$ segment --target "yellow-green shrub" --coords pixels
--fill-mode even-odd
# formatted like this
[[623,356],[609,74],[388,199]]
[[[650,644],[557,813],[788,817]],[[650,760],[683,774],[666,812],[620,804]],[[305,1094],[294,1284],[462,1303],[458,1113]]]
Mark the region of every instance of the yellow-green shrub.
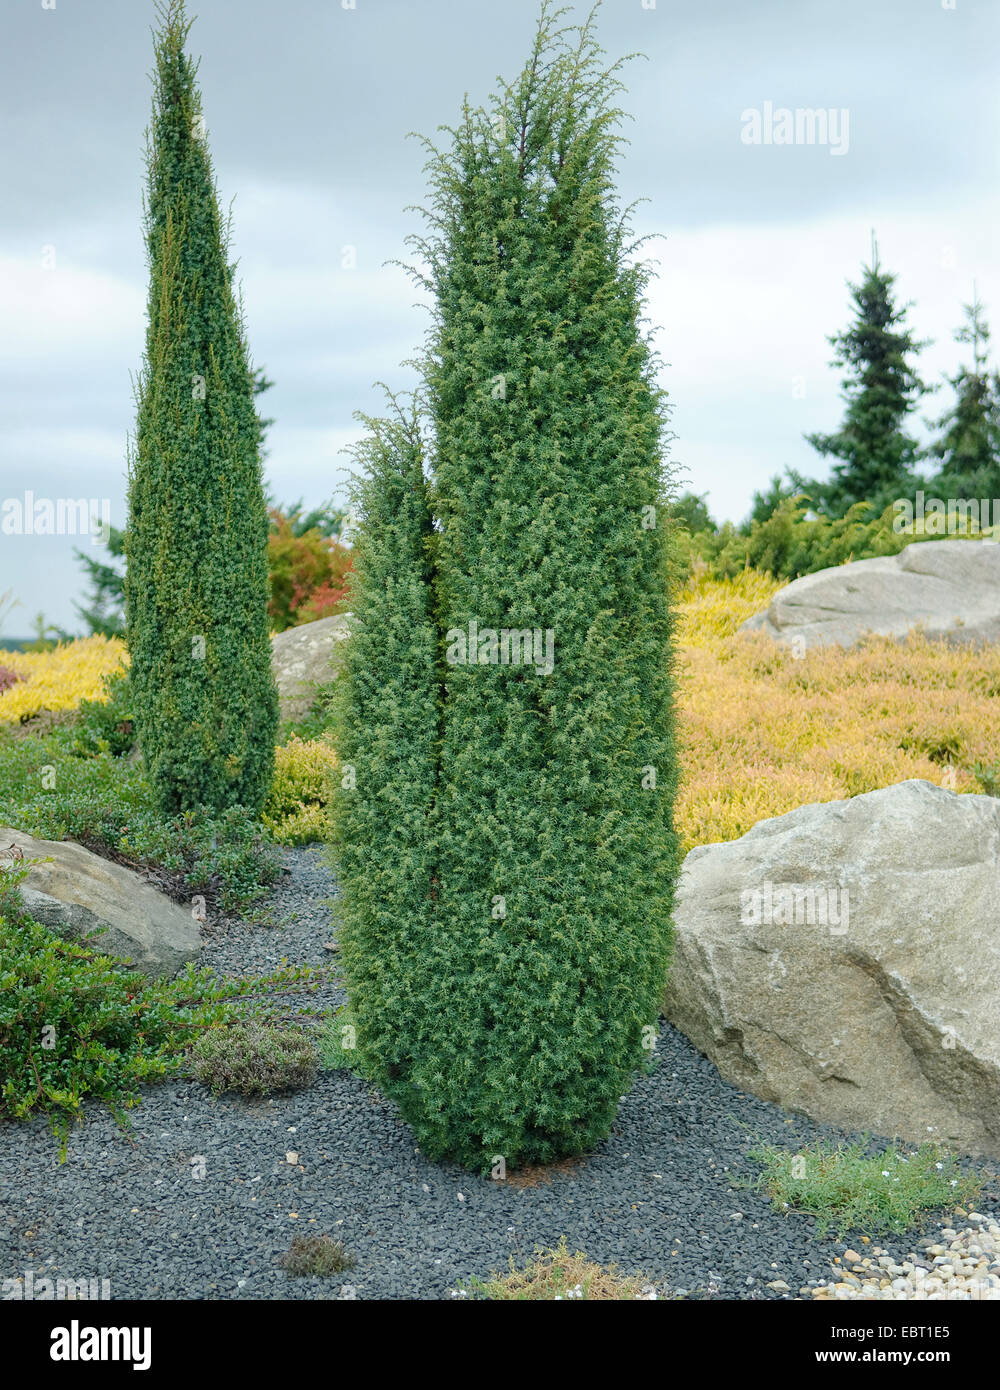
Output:
[[[682,744],[682,781],[676,815],[684,847],[739,837],[759,820],[781,814],[803,803],[844,798],[916,776],[946,783],[965,793],[984,789],[972,769],[1000,765],[993,707],[1000,690],[1000,648],[955,648],[914,635],[905,642],[875,638],[852,650],[813,649],[798,660],[763,635],[739,635],[739,624],[766,605],[780,585],[768,575],[748,569],[726,582],[694,575],[677,598],[678,706]],[[0,724],[30,717],[42,710],[75,710],[83,700],[105,701],[104,674],[123,669],[128,657],[122,641],[97,636],[65,644],[48,653],[0,652],[0,662],[24,678],[0,696]],[[299,844],[325,837],[329,780],[339,761],[330,743],[294,738],[278,751],[275,777],[262,819],[280,843]]]
[[750,569],[744,570],[735,578],[721,581],[710,578],[708,572],[703,566],[691,576],[678,595],[676,607],[676,627],[678,643],[683,647],[699,647],[716,648],[721,638],[735,634],[743,622],[767,606],[774,595],[784,585],[765,573]]
[[262,821],[277,841],[289,846],[326,838],[326,818],[331,778],[338,765],[337,755],[329,744],[321,740],[303,741],[294,735],[289,742],[276,750],[275,774],[270,793],[262,813]]
[[845,798],[915,777],[932,780],[964,793],[984,790],[972,769],[1000,763],[995,714],[996,695],[1000,690],[1000,647],[957,648],[913,634],[905,642],[873,637],[854,649],[812,649],[800,659],[762,634],[738,635],[741,621],[764,606],[779,586],[767,576],[747,570],[728,582],[694,577],[680,596],[678,619],[678,687],[682,782],[675,815],[684,847],[737,838],[759,820],[785,813],[799,805]]
[[23,679],[0,695],[0,722],[18,722],[32,717],[44,710],[58,712],[76,709],[83,700],[103,701],[108,697],[102,682],[105,676],[121,669],[127,660],[125,644],[118,639],[98,635],[63,644],[48,652],[16,652],[0,651],[0,664],[15,671]]

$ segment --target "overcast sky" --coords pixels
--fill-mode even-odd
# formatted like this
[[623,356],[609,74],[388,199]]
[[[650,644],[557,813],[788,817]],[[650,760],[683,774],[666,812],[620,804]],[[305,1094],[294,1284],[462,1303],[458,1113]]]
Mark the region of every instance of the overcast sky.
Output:
[[[628,68],[629,140],[620,175],[622,199],[647,198],[634,217],[637,233],[659,233],[649,304],[672,406],[673,455],[719,519],[742,519],[754,491],[788,465],[826,476],[802,433],[834,428],[841,412],[827,337],[848,320],[846,280],[856,278],[874,227],[919,336],[935,340],[920,359],[926,379],[953,371],[963,352],[951,339],[974,281],[1000,333],[1000,199],[997,194],[1000,39],[999,0],[665,0],[604,0],[599,35],[612,56],[640,49],[648,58]],[[484,100],[498,74],[515,75],[532,40],[537,0],[355,0],[189,0],[211,152],[223,202],[231,201],[251,352],[276,383],[261,404],[275,418],[266,472],[278,499],[316,504],[341,493],[349,464],[340,451],[358,434],[354,411],[380,408],[376,380],[404,388],[412,378],[402,363],[420,342],[428,321],[408,278],[385,261],[406,255],[404,238],[421,224],[405,206],[423,200],[422,149],[405,135],[454,120],[464,93]],[[142,359],[146,272],[140,226],[144,130],[149,118],[152,2],[136,0],[0,0],[0,323],[0,505],[9,497],[110,499],[112,522],[124,524],[125,449],[134,414],[131,377]],[[5,634],[26,635],[36,612],[73,631],[83,586],[72,537],[0,536],[0,593],[12,588],[22,605],[6,619]],[[838,144],[747,144],[745,111],[776,108],[847,111]],[[937,416],[948,399],[942,390],[922,414]],[[345,247],[356,247],[356,268],[342,268]]]

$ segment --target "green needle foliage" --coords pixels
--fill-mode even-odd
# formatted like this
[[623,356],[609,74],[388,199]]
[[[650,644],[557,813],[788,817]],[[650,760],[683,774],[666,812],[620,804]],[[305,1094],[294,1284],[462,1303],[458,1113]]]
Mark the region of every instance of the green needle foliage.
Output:
[[914,485],[913,469],[921,454],[916,441],[906,432],[906,421],[928,389],[918,375],[911,359],[927,344],[916,340],[905,322],[909,306],[896,304],[894,289],[896,276],[882,269],[874,239],[871,264],[864,267],[861,283],[849,285],[855,317],[847,330],[829,339],[835,348],[834,364],[848,368],[842,384],[846,410],[841,428],[832,435],[810,434],[806,439],[822,455],[834,458],[831,481],[811,490],[829,515],[840,518],[857,502],[869,503],[877,516],[897,498],[909,495]]
[[[568,30],[546,4],[529,62],[515,85],[501,87],[489,110],[467,109],[446,150],[433,152],[432,234],[421,242],[436,306],[424,381],[432,449],[434,533],[418,508],[405,534],[379,538],[362,523],[359,550],[394,547],[381,572],[397,576],[376,596],[365,568],[354,606],[380,613],[376,669],[347,717],[358,787],[344,790],[338,838],[345,894],[344,970],[357,1020],[361,1068],[396,1099],[426,1153],[482,1169],[550,1161],[588,1148],[608,1133],[620,1096],[651,1047],[667,963],[676,849],[671,810],[676,784],[664,463],[665,413],[640,315],[646,271],[635,264],[613,188],[621,85],[586,27]],[[406,685],[385,686],[389,645],[394,631],[413,662]],[[432,615],[438,667],[430,656],[425,613]],[[367,487],[382,495],[385,471],[370,474]],[[403,802],[410,819],[381,825]],[[348,674],[355,687],[367,677],[355,659]]]
[[189,27],[179,0],[160,9],[152,128],[149,141],[146,233],[150,278],[146,355],[139,382],[137,435],[130,471],[126,588],[127,631],[139,742],[158,800],[165,811],[241,806],[258,811],[272,779],[278,701],[271,673],[268,616],[267,517],[259,449],[261,431],[239,304],[234,299],[226,229],[220,216],[195,80],[197,66],[183,51]]
[[972,346],[972,366],[960,366],[956,375],[947,379],[954,392],[954,403],[937,424],[942,433],[929,452],[941,462],[941,472],[932,484],[938,497],[990,499],[1000,496],[1000,372],[988,370],[988,359],[991,334],[984,316],[984,307],[975,296],[972,304],[964,306],[965,322],[955,335],[956,342]]
[[356,450],[365,475],[354,499],[358,532],[354,549],[352,610],[354,627],[336,693],[340,769],[332,810],[345,903],[339,940],[345,977],[352,979],[353,1023],[362,1039],[363,1061],[387,1092],[394,1092],[400,1073],[397,1055],[402,1038],[407,1049],[432,1047],[426,1003],[437,962],[431,940],[434,864],[428,825],[436,786],[439,709],[438,642],[432,611],[432,521],[421,463],[421,447],[416,420],[368,421],[372,434]]

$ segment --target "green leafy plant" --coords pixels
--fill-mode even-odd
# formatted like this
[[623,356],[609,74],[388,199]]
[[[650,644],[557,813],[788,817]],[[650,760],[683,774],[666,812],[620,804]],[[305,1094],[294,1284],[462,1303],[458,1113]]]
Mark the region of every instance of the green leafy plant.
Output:
[[44,839],[71,839],[118,862],[150,872],[158,887],[184,902],[197,893],[228,911],[244,906],[280,874],[279,852],[262,827],[238,807],[217,814],[209,808],[170,816],[159,810],[143,768],[106,750],[80,757],[76,730],[68,728],[22,740],[0,737],[0,822]]
[[329,832],[327,811],[331,794],[331,785],[339,762],[331,745],[324,740],[304,741],[294,736],[277,749],[274,781],[262,813],[262,823],[278,843],[289,845],[305,844],[327,838]]
[[976,761],[971,768],[972,775],[976,778],[985,794],[992,797],[1000,796],[1000,764],[988,764]]
[[122,561],[125,554],[125,532],[108,524],[106,531],[105,557],[98,558],[86,551],[75,549],[74,555],[82,567],[90,590],[84,604],[74,605],[88,632],[108,636],[122,636],[124,632],[124,575],[117,561]]
[[215,1094],[230,1091],[249,1097],[255,1097],[302,1089],[314,1081],[318,1068],[317,1046],[314,1039],[298,1027],[252,1021],[205,1032],[193,1046],[192,1073]]
[[123,757],[132,752],[136,745],[135,712],[127,671],[120,671],[104,678],[105,700],[81,700],[75,723],[73,750],[84,757],[107,752],[115,757]]
[[32,620],[32,626],[35,632],[35,639],[22,645],[22,650],[27,653],[45,653],[53,651],[61,642],[72,641],[70,634],[63,629],[46,621],[44,613],[38,612]]
[[347,1271],[355,1265],[356,1259],[341,1243],[326,1235],[297,1235],[292,1241],[288,1251],[282,1256],[281,1263],[285,1270],[294,1277],[327,1277]]
[[822,456],[834,458],[831,481],[822,486],[821,506],[829,515],[840,516],[856,502],[871,502],[879,511],[913,488],[913,468],[921,453],[906,427],[915,408],[928,389],[917,374],[913,359],[927,343],[918,341],[905,323],[909,305],[898,305],[895,288],[896,276],[883,268],[873,235],[871,262],[864,267],[860,283],[849,285],[854,316],[848,328],[830,339],[835,349],[833,364],[848,370],[842,383],[845,411],[841,428],[831,435],[811,434],[806,439]]
[[275,630],[279,631],[343,611],[347,593],[347,576],[352,564],[352,552],[335,537],[326,534],[318,525],[303,530],[297,525],[298,515],[287,516],[277,509],[272,509],[268,545],[271,592],[269,614]]
[[[0,869],[0,1119],[21,1119],[34,1112],[46,1113],[65,1143],[70,1121],[81,1119],[85,1101],[104,1102],[122,1123],[125,1112],[139,1102],[141,1086],[190,1071],[189,1050],[199,1037],[226,1037],[231,1028],[250,1026],[242,1021],[248,1015],[256,1028],[271,1025],[277,1011],[275,997],[288,992],[300,998],[325,983],[328,973],[303,966],[256,978],[226,980],[191,966],[172,981],[152,979],[87,945],[64,939],[29,918],[18,890],[33,860]],[[312,1012],[302,1003],[298,1010],[304,1018]]]
[[792,1152],[769,1144],[749,1151],[747,1157],[763,1169],[755,1179],[742,1184],[766,1194],[777,1211],[794,1211],[814,1216],[820,1237],[835,1229],[841,1237],[854,1230],[868,1234],[901,1233],[911,1228],[923,1213],[948,1206],[973,1204],[982,1187],[983,1176],[966,1172],[951,1155],[930,1144],[906,1152],[894,1146],[873,1154],[867,1136],[855,1143],[833,1147],[819,1144]]
[[929,452],[941,462],[941,471],[931,484],[938,497],[994,498],[1000,495],[1000,372],[989,368],[990,330],[985,318],[985,310],[977,295],[972,303],[964,306],[965,322],[955,334],[956,341],[972,347],[972,362],[959,367],[957,374],[947,379],[954,393],[952,406],[937,423],[940,433]]
[[338,711],[337,698],[337,675],[331,681],[315,684],[312,702],[305,714],[295,719],[283,720],[279,726],[278,742],[279,748],[296,738],[304,742],[323,740],[336,747],[338,743],[336,719]]

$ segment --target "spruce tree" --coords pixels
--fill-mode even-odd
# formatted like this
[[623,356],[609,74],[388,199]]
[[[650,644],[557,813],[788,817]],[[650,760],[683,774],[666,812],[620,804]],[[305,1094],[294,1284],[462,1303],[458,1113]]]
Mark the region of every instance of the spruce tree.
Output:
[[[484,1169],[579,1154],[608,1133],[622,1090],[652,1048],[667,964],[677,851],[671,816],[675,785],[663,401],[641,319],[645,270],[635,263],[613,189],[617,136],[617,65],[606,69],[590,28],[560,31],[547,4],[527,68],[484,109],[467,108],[447,148],[432,155],[431,234],[421,241],[437,309],[424,366],[435,524],[392,541],[392,563],[407,575],[408,632],[417,662],[404,686],[355,702],[348,745],[357,764],[357,789],[343,793],[340,851],[347,907],[345,967],[363,1061],[412,1124],[423,1152]],[[437,667],[432,668],[420,612],[432,615]],[[400,802],[407,808],[406,830],[379,822]],[[398,625],[393,604],[377,626],[384,645]],[[391,751],[389,760],[358,754],[366,744]],[[416,588],[414,577],[429,552],[434,564]],[[367,612],[378,604],[369,587],[362,587]]]
[[163,810],[222,809],[236,804],[257,811],[272,781],[278,703],[270,664],[266,509],[259,452],[261,425],[254,405],[255,387],[228,258],[228,231],[222,221],[205,136],[195,64],[184,51],[188,30],[182,0],[173,0],[159,11],[161,24],[156,36],[155,94],[147,157],[148,179],[145,226],[150,278],[146,351],[138,386],[138,426],[130,468],[126,559],[126,619],[138,737],[156,796]]
[[818,504],[831,515],[840,517],[857,501],[867,502],[878,512],[913,487],[913,467],[921,455],[916,442],[904,429],[905,421],[927,389],[909,359],[926,344],[916,341],[904,322],[910,305],[896,305],[893,289],[897,277],[880,267],[877,244],[873,241],[872,262],[864,268],[860,284],[848,284],[856,315],[848,330],[829,338],[836,350],[832,365],[847,367],[849,375],[842,381],[846,410],[842,426],[834,435],[808,434],[807,441],[823,455],[837,459],[829,482],[811,489]]
[[[109,636],[123,636],[125,627],[124,608],[124,574],[113,564],[100,561],[76,548],[74,553],[84,570],[90,587],[90,592],[83,605],[75,604],[77,612],[86,625],[88,633]],[[125,532],[110,525],[106,544],[109,557],[116,560],[123,559],[125,551]]]
[[972,367],[962,366],[955,376],[946,378],[956,394],[953,405],[936,424],[942,434],[931,447],[930,453],[941,461],[940,472],[932,485],[937,496],[948,498],[1000,499],[1000,373],[988,367],[991,334],[979,299],[974,296],[973,303],[963,306],[966,321],[955,333],[955,341],[972,347]]

